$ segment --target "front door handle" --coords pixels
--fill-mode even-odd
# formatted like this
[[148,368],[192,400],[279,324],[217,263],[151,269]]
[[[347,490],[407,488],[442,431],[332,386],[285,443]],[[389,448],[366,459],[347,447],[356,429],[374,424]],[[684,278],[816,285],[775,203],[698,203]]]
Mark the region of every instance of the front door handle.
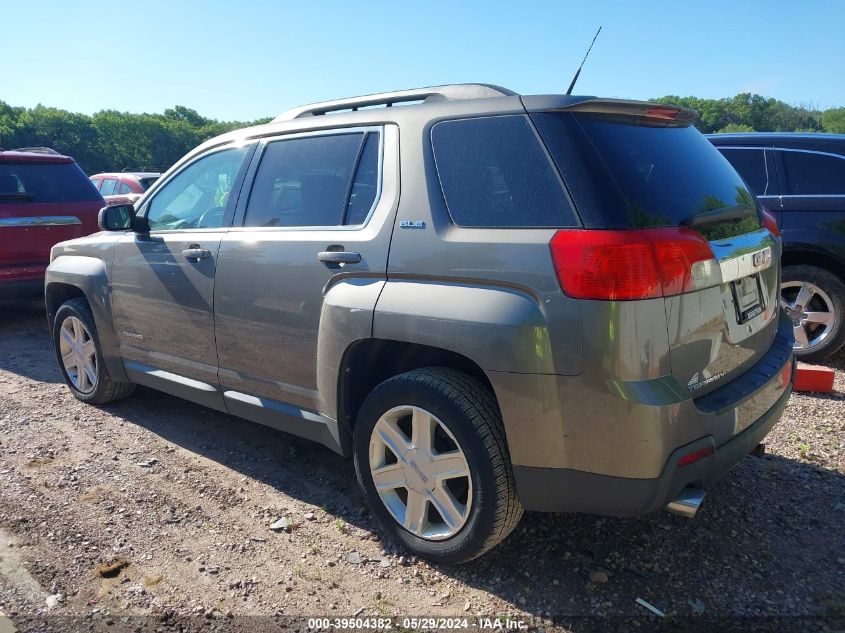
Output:
[[201,259],[210,258],[211,254],[210,250],[201,248],[199,244],[191,244],[190,246],[182,251],[182,255],[187,259],[197,262]]
[[346,251],[323,251],[319,252],[317,257],[320,262],[331,264],[352,264],[360,262],[362,258],[361,253]]

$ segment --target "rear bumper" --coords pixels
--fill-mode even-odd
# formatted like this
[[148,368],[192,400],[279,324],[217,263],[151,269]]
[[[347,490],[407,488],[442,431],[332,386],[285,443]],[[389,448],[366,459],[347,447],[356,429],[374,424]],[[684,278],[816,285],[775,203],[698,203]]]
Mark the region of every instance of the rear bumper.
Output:
[[[542,468],[523,466],[513,466],[517,489],[521,501],[526,510],[553,512],[578,512],[617,516],[634,516],[664,508],[686,485],[704,487],[723,475],[754,449],[766,436],[781,417],[792,391],[795,367],[793,362],[790,383],[774,405],[750,426],[727,442],[717,447],[713,436],[707,436],[676,449],[667,460],[662,474],[658,478],[642,479],[610,476],[568,469]],[[683,455],[708,447],[715,448],[714,454],[686,466],[678,467],[678,461]]]

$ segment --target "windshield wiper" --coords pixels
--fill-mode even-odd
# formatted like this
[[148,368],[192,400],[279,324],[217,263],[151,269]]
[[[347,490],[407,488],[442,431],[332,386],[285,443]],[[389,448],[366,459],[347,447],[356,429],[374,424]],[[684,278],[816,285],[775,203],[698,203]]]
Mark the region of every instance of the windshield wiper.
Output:
[[30,201],[34,199],[34,195],[23,193],[0,193],[0,200],[11,200]]

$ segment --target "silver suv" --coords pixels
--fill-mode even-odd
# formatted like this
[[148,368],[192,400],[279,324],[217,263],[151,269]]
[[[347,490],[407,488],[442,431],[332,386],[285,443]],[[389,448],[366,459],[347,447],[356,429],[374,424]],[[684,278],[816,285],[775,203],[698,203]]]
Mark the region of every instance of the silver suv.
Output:
[[202,144],[172,168],[133,206],[112,206],[100,212],[101,233],[54,246],[46,280],[46,302],[58,361],[71,392],[82,401],[101,405],[128,395],[136,383],[307,438],[353,458],[362,493],[386,532],[418,555],[449,563],[465,562],[492,548],[513,530],[525,509],[631,516],[667,507],[691,517],[703,498],[703,488],[755,448],[780,417],[793,386],[792,327],[778,309],[780,243],[774,225],[724,158],[692,125],[692,111],[649,103],[557,95],[524,96],[490,85],[451,85],[325,102],[288,111],[265,125],[228,133]]

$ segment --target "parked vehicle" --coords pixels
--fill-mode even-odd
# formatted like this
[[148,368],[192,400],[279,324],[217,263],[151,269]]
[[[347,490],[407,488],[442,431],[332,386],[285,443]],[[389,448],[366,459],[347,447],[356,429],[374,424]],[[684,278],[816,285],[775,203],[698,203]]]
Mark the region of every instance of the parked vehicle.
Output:
[[783,245],[781,301],[794,326],[796,356],[806,361],[821,361],[845,346],[845,135],[781,133],[710,134],[710,139],[743,177],[765,207],[777,217],[782,234]]
[[777,306],[780,248],[775,225],[724,158],[693,126],[693,112],[651,103],[568,96],[524,96],[489,85],[452,85],[319,103],[286,112],[268,124],[228,133],[202,144],[166,173],[134,206],[106,207],[99,218],[105,233],[55,246],[46,284],[47,306],[60,368],[75,397],[99,405],[128,395],[137,383],[308,438],[352,457],[365,499],[388,533],[418,555],[453,564],[475,558],[506,537],[526,509],[632,516],[666,507],[693,516],[708,484],[757,446],[781,415],[792,388],[792,326]]
[[55,243],[97,231],[97,214],[104,201],[72,158],[45,148],[25,148],[21,150],[0,151],[0,299],[17,299],[40,295],[44,289],[44,272],[49,262],[50,249]]
[[102,173],[91,176],[90,180],[99,191],[105,200],[107,205],[122,204],[131,204],[138,200],[145,191],[162,175],[157,172],[115,172],[113,173]]

